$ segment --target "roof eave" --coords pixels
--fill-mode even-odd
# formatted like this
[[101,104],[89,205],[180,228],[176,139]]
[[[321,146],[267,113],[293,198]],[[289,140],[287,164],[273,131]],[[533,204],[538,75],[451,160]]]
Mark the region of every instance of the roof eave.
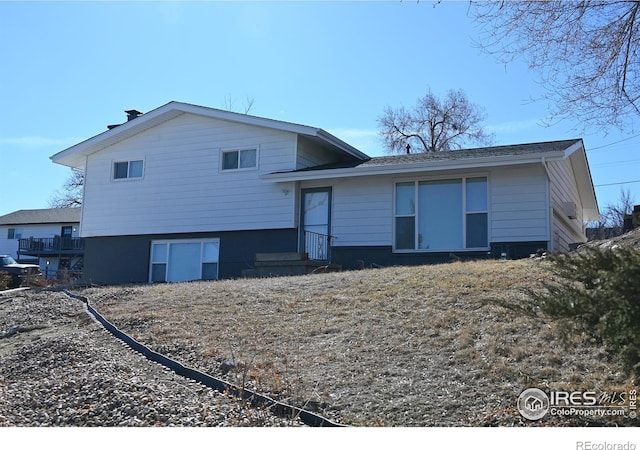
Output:
[[84,169],[86,157],[100,150],[173,118],[183,114],[179,109],[173,108],[171,102],[136,118],[101,133],[53,155],[49,158],[55,163],[79,169]]
[[[584,147],[581,140],[579,147],[570,152],[571,148],[567,150],[567,157],[569,158],[574,169],[574,175],[576,176],[578,184],[578,191],[582,205],[583,211],[583,219],[588,222],[600,220],[600,216],[598,203],[588,161]],[[579,148],[583,151],[576,152]]]
[[350,155],[362,160],[370,159],[370,157],[336,137],[319,128],[227,111],[201,106],[173,101],[140,116],[59,152],[50,157],[53,162],[71,167],[83,169],[87,156],[104,148],[183,114],[187,113],[249,125],[258,126],[309,136],[316,137]]
[[410,174],[410,173],[481,168],[539,163],[543,160],[563,159],[564,155],[563,151],[539,153],[538,154],[514,155],[471,158],[460,160],[430,161],[424,162],[374,166],[363,168],[359,167],[335,169],[313,170],[275,173],[263,175],[263,179],[276,182],[300,181],[349,177],[383,175]]
[[322,129],[317,129],[316,135],[318,137],[326,142],[338,147],[350,155],[360,160],[366,161],[371,159],[370,156],[358,150],[354,147]]

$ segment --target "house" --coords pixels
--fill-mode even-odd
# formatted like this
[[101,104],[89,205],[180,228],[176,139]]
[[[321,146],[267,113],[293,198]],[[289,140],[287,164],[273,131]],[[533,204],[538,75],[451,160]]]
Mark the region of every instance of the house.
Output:
[[266,254],[301,254],[309,259],[335,263],[347,269],[372,265],[418,264],[458,257],[523,257],[542,248],[552,251],[567,251],[573,244],[586,241],[583,223],[597,218],[598,209],[582,139],[462,150],[442,153],[370,157],[322,129],[172,101],[145,114],[130,115],[128,121],[51,156],[53,162],[85,171],[85,182],[80,235],[86,239],[85,274],[92,282],[113,283],[171,281],[240,277],[246,269],[255,270],[257,261]]
[[30,262],[39,264],[43,274],[54,277],[62,270],[70,271],[81,270],[84,256],[84,240],[79,237],[80,219],[80,208],[53,208],[51,209],[41,209],[19,210],[0,217],[0,254],[9,254],[19,262]]

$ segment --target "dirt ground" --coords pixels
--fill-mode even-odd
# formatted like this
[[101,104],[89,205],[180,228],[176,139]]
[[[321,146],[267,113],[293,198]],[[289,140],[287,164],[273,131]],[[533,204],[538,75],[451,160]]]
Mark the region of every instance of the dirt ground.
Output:
[[638,420],[625,417],[548,416],[534,422],[523,418],[516,408],[519,393],[532,386],[548,391],[596,391],[599,396],[625,392],[637,383],[621,372],[618,360],[585,335],[565,336],[555,323],[519,309],[525,297],[524,290],[535,286],[551,276],[543,260],[458,262],[430,266],[389,268],[293,277],[84,289],[81,293],[109,320],[136,339],[186,365],[317,412],[341,423],[357,426],[580,426],[639,425]]
[[[0,294],[0,427],[107,427],[196,426],[219,427],[259,426],[282,427],[300,426],[300,422],[294,418],[279,418],[268,410],[250,407],[224,394],[178,376],[125,347],[87,314],[82,303],[59,293],[47,291],[13,291]],[[4,443],[7,435],[0,433]]]

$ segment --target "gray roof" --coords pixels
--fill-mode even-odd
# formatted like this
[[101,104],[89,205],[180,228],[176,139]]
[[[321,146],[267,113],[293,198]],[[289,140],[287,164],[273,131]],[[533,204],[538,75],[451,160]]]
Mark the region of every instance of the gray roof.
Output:
[[39,224],[62,223],[80,223],[80,214],[81,208],[52,208],[50,209],[42,209],[20,210],[10,213],[0,217],[0,225],[16,225]]
[[447,161],[499,156],[511,156],[563,151],[582,140],[580,139],[571,139],[567,140],[499,146],[467,149],[425,153],[405,154],[389,156],[375,157],[365,161],[351,161],[310,167],[297,170],[298,172],[347,168],[362,168],[382,166],[389,166],[434,161]]

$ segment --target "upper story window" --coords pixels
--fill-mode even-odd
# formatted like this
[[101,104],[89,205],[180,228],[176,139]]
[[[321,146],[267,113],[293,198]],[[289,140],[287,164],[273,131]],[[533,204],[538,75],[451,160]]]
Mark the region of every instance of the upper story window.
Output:
[[131,161],[122,161],[114,162],[113,173],[113,179],[131,179],[142,178],[143,174],[143,160],[133,160]]
[[222,151],[222,170],[228,170],[249,169],[257,167],[257,148],[252,148],[248,149],[236,150]]
[[22,234],[22,230],[18,228],[10,228],[8,229],[7,238],[9,240],[17,240],[21,239]]

